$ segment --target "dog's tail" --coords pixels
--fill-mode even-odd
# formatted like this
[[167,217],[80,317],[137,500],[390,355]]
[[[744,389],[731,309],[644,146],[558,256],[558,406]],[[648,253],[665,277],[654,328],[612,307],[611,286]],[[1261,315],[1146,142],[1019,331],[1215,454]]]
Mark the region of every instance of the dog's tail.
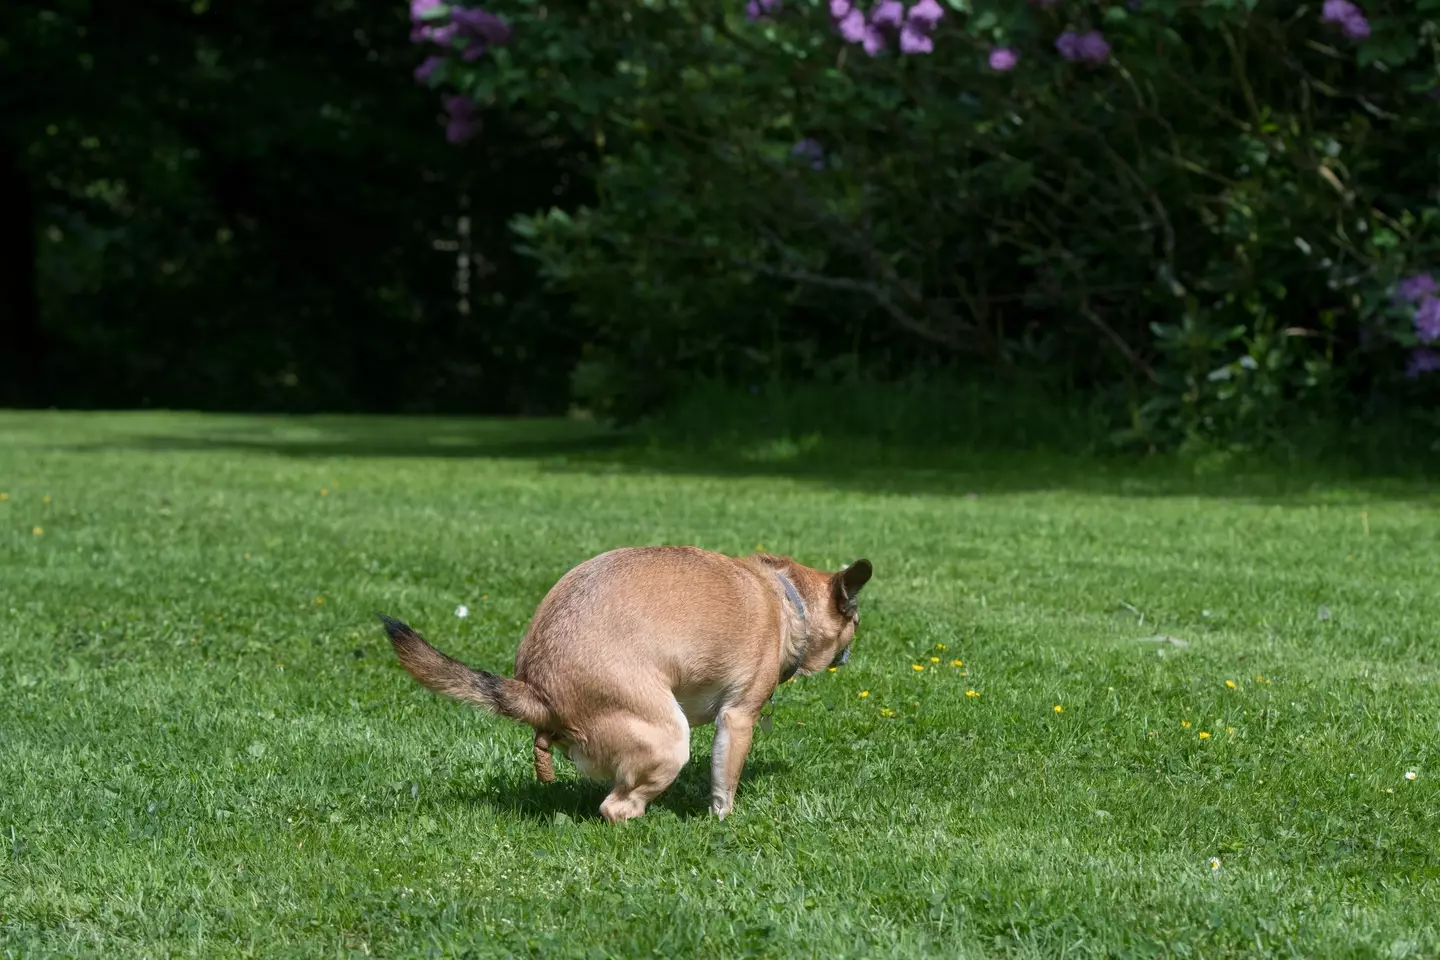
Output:
[[434,648],[405,623],[378,613],[401,665],[424,686],[439,693],[476,704],[498,715],[522,722],[540,730],[555,730],[558,722],[550,708],[534,688],[520,680],[498,676],[482,670],[476,670]]

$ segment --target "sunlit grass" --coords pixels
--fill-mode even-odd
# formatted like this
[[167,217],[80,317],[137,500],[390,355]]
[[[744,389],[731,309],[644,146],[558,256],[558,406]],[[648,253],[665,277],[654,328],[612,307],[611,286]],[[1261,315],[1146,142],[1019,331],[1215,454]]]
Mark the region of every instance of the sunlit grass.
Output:
[[[861,464],[747,475],[744,468],[608,450],[588,426],[136,416],[3,415],[0,428],[0,951],[13,955],[725,956],[1434,955],[1440,948],[1440,809],[1437,798],[1440,521],[1427,488],[1307,488],[1304,496],[1178,493],[1078,462],[1032,478],[1000,459],[948,474],[874,473]],[[569,566],[615,545],[666,542],[744,553],[760,546],[830,568],[863,554],[876,564],[852,665],[783,687],[770,733],[759,734],[731,818],[708,816],[708,730],[696,732],[690,767],[643,819],[617,829],[596,819],[602,793],[558,761],[556,785],[533,783],[528,731],[422,692],[394,663],[370,610],[403,616],[440,646],[476,665],[505,670],[534,605]]]

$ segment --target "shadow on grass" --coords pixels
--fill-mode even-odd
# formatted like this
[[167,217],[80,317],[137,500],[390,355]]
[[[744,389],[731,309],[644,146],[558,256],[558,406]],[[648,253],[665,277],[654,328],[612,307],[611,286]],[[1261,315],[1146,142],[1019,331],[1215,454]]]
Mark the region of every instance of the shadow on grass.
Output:
[[1035,491],[1066,491],[1121,497],[1207,497],[1290,504],[1303,503],[1341,491],[1350,496],[1431,504],[1440,502],[1426,472],[1418,466],[1405,471],[1367,471],[1344,465],[1255,463],[1217,458],[1198,463],[1167,457],[1106,457],[1048,452],[1006,452],[908,444],[810,434],[798,439],[757,426],[752,437],[681,446],[657,442],[639,433],[626,433],[579,421],[326,416],[281,418],[176,417],[175,430],[164,434],[119,430],[87,443],[44,443],[43,449],[73,451],[238,452],[299,458],[352,458],[527,459],[554,473],[585,475],[613,473],[794,481],[839,490],[883,494],[981,497]]
[[[459,802],[484,804],[499,813],[540,823],[553,823],[561,815],[574,821],[602,821],[598,808],[610,789],[604,784],[563,776],[548,785],[510,773],[489,777],[473,791],[457,792],[453,797]],[[697,754],[670,787],[650,804],[650,810],[668,810],[680,819],[692,819],[710,816],[710,774],[708,757]],[[758,779],[788,772],[788,764],[772,760],[751,758],[742,772],[741,789]]]

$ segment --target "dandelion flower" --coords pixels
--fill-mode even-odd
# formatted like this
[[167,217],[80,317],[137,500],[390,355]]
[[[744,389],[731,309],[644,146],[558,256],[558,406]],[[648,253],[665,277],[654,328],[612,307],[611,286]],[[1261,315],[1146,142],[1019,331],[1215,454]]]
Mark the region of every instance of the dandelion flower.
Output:
[[868,698],[870,691],[867,689],[859,691],[859,698]]
[[912,664],[912,670],[916,672],[923,672],[925,668],[920,664]]
[[945,651],[948,647],[942,643],[936,643],[936,649],[941,651]]
[[1417,779],[1417,775],[1416,771],[1410,770],[1405,773],[1405,779],[1408,781],[1413,781]]
[[454,615],[458,618],[462,619],[467,617],[469,612],[467,605],[461,604],[455,608]]
[[888,708],[882,708],[880,712],[882,717],[890,718],[895,716],[896,712],[892,709],[887,707]]
[[1236,689],[1236,683],[1232,680],[1225,680],[1225,686],[1230,689]]
[[32,529],[32,534],[35,536],[42,536],[44,532],[42,527],[37,526]]
[[1191,728],[1191,722],[1187,720],[1181,720],[1181,724],[1183,728]]
[[51,503],[51,498],[48,494],[42,498],[42,503],[47,504],[47,505]]
[[1221,869],[1221,860],[1216,857],[1212,857],[1209,861],[1210,867],[1213,871],[1217,871]]
[[931,657],[929,661],[933,664],[937,664],[941,662],[939,657]]
[[8,501],[10,495],[6,492],[0,492],[0,502]]
[[1212,735],[1206,731],[1200,731],[1198,734],[1198,738],[1202,740],[1209,739]]
[[964,693],[968,697],[979,697],[980,693],[973,689],[969,689]]
[[315,605],[323,605],[325,602],[325,598],[322,596],[315,596],[314,601]]
[[1054,712],[1058,714],[1063,714],[1064,710],[1063,706],[1060,704],[1056,704],[1053,708]]
[[827,672],[832,673],[837,672],[838,667],[829,667],[827,671]]
[[321,497],[328,496],[329,491],[328,488],[321,488],[320,493]]
[[955,659],[951,661],[951,666],[957,668],[963,666],[963,661],[959,659]]

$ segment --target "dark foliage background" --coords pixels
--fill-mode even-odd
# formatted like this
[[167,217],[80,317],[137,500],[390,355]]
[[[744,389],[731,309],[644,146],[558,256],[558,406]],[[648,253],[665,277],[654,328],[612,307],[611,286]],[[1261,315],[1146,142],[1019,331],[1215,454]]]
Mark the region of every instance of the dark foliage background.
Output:
[[[1268,448],[1328,432],[1429,449],[1438,434],[1440,303],[1423,281],[1440,261],[1439,1],[1299,4],[1252,0],[921,0],[933,53],[904,55],[894,33],[871,58],[836,23],[848,0],[653,0],[622,12],[597,0],[497,0],[491,9],[514,29],[476,57],[411,36],[412,26],[444,27],[458,10],[439,3],[149,1],[120,5],[58,0],[0,11],[0,189],[3,193],[6,396],[10,403],[314,410],[560,411],[574,404],[622,420],[662,410],[720,410],[723,396],[778,395],[799,385],[878,403],[874,384],[984,383],[999,395],[1045,395],[1105,426],[1095,443],[1118,448]],[[442,96],[461,114],[479,113],[485,129],[460,145],[445,142]],[[1099,56],[1066,54],[1065,37],[1104,36]],[[419,87],[410,74],[425,55],[440,57]]]
[[[9,403],[300,410],[552,411],[563,408],[579,338],[562,301],[540,289],[505,225],[512,215],[565,200],[571,145],[530,136],[522,109],[492,118],[485,139],[460,152],[445,143],[435,96],[416,88],[404,5],[337,0],[58,2],[5,4],[0,11],[0,205],[4,212],[3,283],[4,397]],[[460,217],[469,215],[469,311],[462,314],[456,286]]]

